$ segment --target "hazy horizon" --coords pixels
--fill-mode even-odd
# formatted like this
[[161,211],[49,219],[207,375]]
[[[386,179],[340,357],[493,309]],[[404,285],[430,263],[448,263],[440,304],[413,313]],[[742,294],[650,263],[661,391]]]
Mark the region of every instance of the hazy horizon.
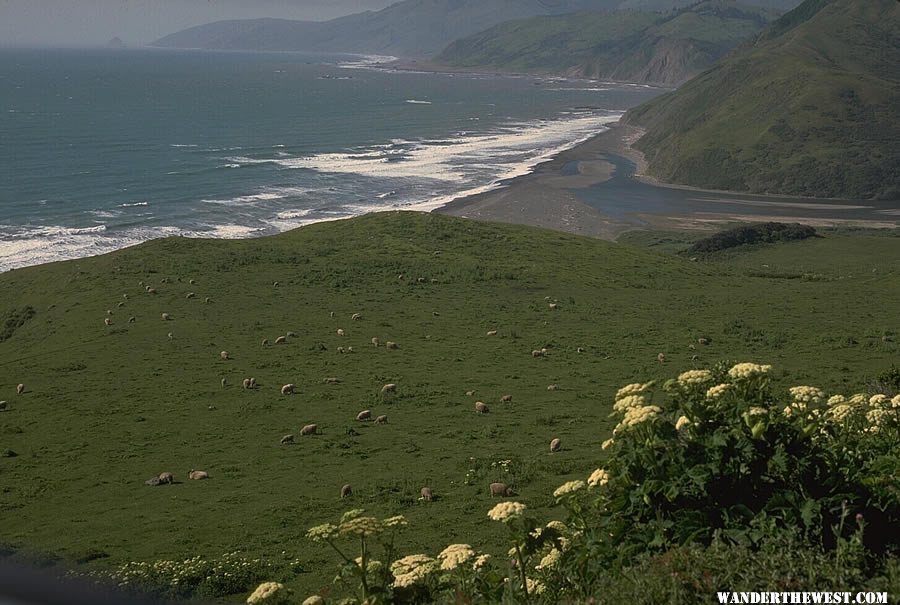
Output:
[[267,17],[306,20],[324,20],[359,12],[384,8],[398,0],[39,0],[0,0],[0,47],[26,46],[75,47],[104,45],[117,36],[128,46],[142,46],[182,29],[222,20],[261,18]]

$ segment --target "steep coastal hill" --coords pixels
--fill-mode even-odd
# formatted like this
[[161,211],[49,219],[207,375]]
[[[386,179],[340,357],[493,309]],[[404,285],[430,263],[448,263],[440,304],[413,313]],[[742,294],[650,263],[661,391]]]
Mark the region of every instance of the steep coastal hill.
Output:
[[292,50],[373,53],[413,57],[430,57],[452,41],[504,21],[532,16],[614,8],[621,0],[560,0],[552,2],[541,0],[404,0],[379,11],[368,11],[323,22],[309,22],[271,19],[224,21],[196,27],[174,33],[155,42],[154,46],[171,47],[240,50]]
[[657,98],[627,113],[626,121],[648,130],[635,146],[646,154],[650,174],[665,181],[709,188],[830,197],[900,199],[900,4],[893,0],[809,0],[774,23],[753,42],[674,92]]
[[[636,380],[663,380],[693,367],[708,367],[724,359],[776,363],[772,389],[810,383],[837,393],[856,387],[897,359],[896,301],[900,299],[896,237],[840,233],[738,253],[737,259],[702,262],[545,230],[419,213],[385,213],[305,227],[273,237],[245,240],[162,239],[102,256],[9,271],[0,280],[0,470],[0,543],[4,555],[49,565],[59,557],[80,562],[77,572],[175,560],[161,567],[164,583],[179,574],[185,592],[202,585],[206,599],[253,590],[249,582],[278,578],[301,594],[332,590],[337,555],[303,537],[306,529],[358,507],[378,516],[404,514],[412,528],[398,539],[399,553],[435,552],[446,544],[464,541],[503,559],[509,531],[482,513],[495,504],[488,483],[507,481],[533,513],[548,521],[561,513],[550,493],[563,481],[585,477],[605,459],[600,444],[616,423],[609,415],[617,389]],[[222,563],[235,579],[215,584],[180,564],[193,556],[217,560],[239,549]],[[164,471],[175,473],[173,485],[147,486],[144,481]],[[386,425],[355,420],[361,409],[390,418]],[[188,469],[206,470],[209,481],[189,481]],[[419,503],[419,489],[427,484],[438,498]],[[316,422],[318,435],[300,436],[300,426]],[[475,414],[475,400],[486,401],[491,413]],[[558,436],[564,448],[551,455],[547,445]],[[351,500],[340,499],[341,485],[353,487]],[[253,376],[258,388],[242,389],[242,379]],[[279,443],[286,433],[297,437],[294,446]],[[396,393],[381,394],[385,383],[396,383]],[[295,384],[293,396],[280,393],[287,383]]]
[[743,5],[727,0],[708,0],[662,16],[656,13],[621,11],[532,18],[501,24],[475,35],[454,42],[434,60],[438,63],[459,67],[482,68],[488,67],[511,70],[562,73],[570,76],[612,79],[666,85],[677,85],[702,72],[744,40],[759,32],[779,14],[773,10]]

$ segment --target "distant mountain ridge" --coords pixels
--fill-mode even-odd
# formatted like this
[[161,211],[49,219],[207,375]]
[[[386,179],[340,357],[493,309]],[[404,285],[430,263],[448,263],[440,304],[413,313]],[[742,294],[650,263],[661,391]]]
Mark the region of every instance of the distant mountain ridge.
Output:
[[624,120],[646,128],[646,133],[634,146],[646,154],[650,174],[664,181],[716,189],[826,197],[900,199],[900,4],[895,0],[807,0],[745,46],[677,90],[629,111]]
[[454,42],[434,59],[437,63],[461,67],[561,73],[570,76],[621,80],[666,85],[677,85],[700,73],[743,41],[759,32],[781,13],[768,9],[738,4],[732,0],[706,0],[666,14],[629,11],[619,11],[530,18],[501,24],[480,33]]
[[[554,15],[590,11],[615,10],[622,5],[637,2],[639,10],[669,9],[672,5],[683,6],[691,2],[683,0],[404,0],[381,10],[359,13],[324,22],[295,21],[278,19],[223,21],[195,27],[174,33],[154,42],[152,46],[228,50],[353,52],[425,58],[435,55],[456,39],[471,35],[503,22],[542,15]],[[800,0],[746,0],[752,4],[794,6]]]

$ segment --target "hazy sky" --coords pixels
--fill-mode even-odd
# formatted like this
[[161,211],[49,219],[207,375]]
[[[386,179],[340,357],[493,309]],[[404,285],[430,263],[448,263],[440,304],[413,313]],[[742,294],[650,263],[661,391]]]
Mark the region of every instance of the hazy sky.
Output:
[[366,10],[378,10],[397,0],[0,0],[0,46],[33,45],[101,45],[117,35],[129,46],[145,44],[168,34],[188,27],[225,19],[268,17],[320,20]]

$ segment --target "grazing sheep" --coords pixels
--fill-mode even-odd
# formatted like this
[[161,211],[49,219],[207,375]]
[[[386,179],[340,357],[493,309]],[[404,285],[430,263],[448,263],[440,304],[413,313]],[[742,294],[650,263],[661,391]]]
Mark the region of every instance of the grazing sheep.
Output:
[[189,479],[194,480],[202,480],[210,478],[206,471],[198,470],[194,470],[192,469],[189,473]]
[[282,437],[279,444],[284,445],[293,444],[295,441],[294,435],[292,434],[287,434]]
[[692,361],[698,361],[699,359],[699,355],[698,355],[694,354],[696,355],[692,355],[691,360]]
[[363,316],[359,313],[353,313],[351,316],[351,320],[360,320],[362,317]]
[[170,340],[172,340],[174,337],[172,332],[168,332],[170,333],[167,333],[167,338]]
[[532,357],[535,358],[543,357],[544,355],[544,349],[540,349],[542,350],[533,350],[532,353]]
[[559,386],[556,384],[549,384],[547,388],[548,391],[555,391],[559,389]]
[[388,383],[383,386],[381,390],[382,393],[395,392],[396,392],[396,387],[397,385],[393,383]]
[[435,317],[439,317],[440,315],[440,313],[435,311],[433,311],[432,314]]
[[559,438],[554,438],[550,443],[550,451],[552,452],[556,452],[560,450],[561,448],[561,442]]
[[386,415],[378,415],[380,416],[376,417],[374,422],[377,424],[387,424],[388,422],[388,416]]
[[333,318],[335,314],[332,310],[329,314],[330,318]]
[[584,353],[585,351],[586,350],[582,347],[578,347],[576,350],[577,353]]
[[300,433],[301,436],[312,435],[316,435],[318,429],[317,424],[308,424],[301,428]]
[[210,297],[205,297],[204,302],[206,304],[210,304],[208,303],[212,302]]
[[353,353],[354,351],[352,346],[348,346],[346,349],[346,352],[349,353]]
[[286,332],[286,338],[292,338],[296,337],[296,333],[292,332],[293,331],[290,331]]
[[222,388],[225,388],[227,384],[226,378],[223,377],[221,380],[221,384]]
[[128,323],[135,323],[136,321],[136,317],[132,316],[128,318]]
[[326,384],[337,384],[341,381],[338,378],[334,377],[327,377],[322,381]]
[[557,303],[549,303],[549,308],[552,310],[554,310],[558,308],[558,307]]
[[190,279],[189,281],[189,285],[195,285],[196,283],[197,282],[193,279]]
[[359,412],[356,418],[359,421],[366,421],[371,420],[372,415],[370,410],[364,410],[360,412]]
[[225,360],[229,360],[229,354],[228,352],[223,350],[223,351],[220,352],[220,355],[221,359]]
[[496,336],[498,332],[497,330],[491,330],[486,333],[487,336]]
[[252,378],[249,378],[249,384],[250,388],[254,388],[257,386],[257,382],[255,378],[254,377],[250,377]]
[[378,337],[374,337],[371,339],[371,343],[376,347],[378,347],[380,343]]
[[161,317],[163,321],[167,321],[171,319],[171,317],[168,312],[166,314],[165,312],[161,314]]
[[666,359],[665,354],[663,353],[659,353],[657,357],[658,362],[660,363],[664,363]]
[[476,413],[485,414],[489,412],[488,406],[484,402],[478,401],[474,405]]
[[112,316],[113,315],[113,311],[110,309],[109,308],[106,312],[107,317],[108,316]]
[[510,497],[516,495],[514,491],[504,483],[497,482],[490,484],[490,491],[491,497]]
[[295,385],[293,384],[286,384],[282,386],[281,390],[281,394],[284,395],[289,395],[294,394]]
[[337,335],[341,337],[345,336],[345,334],[344,330],[339,328],[336,332],[337,332]]
[[160,484],[174,484],[174,475],[170,472],[163,472],[158,475],[158,477]]
[[350,484],[346,484],[341,487],[340,495],[341,499],[349,498],[352,494],[352,489]]
[[706,338],[702,337],[700,338],[698,338],[698,344],[701,345],[708,345],[710,341]]
[[434,497],[432,489],[428,487],[422,487],[420,494],[420,499],[424,501],[429,502],[433,501]]
[[474,390],[468,390],[470,391],[466,391],[466,396],[468,396],[470,397],[475,395],[476,391]]
[[192,299],[196,296],[194,292],[190,292],[186,295],[186,299]]
[[127,293],[122,295],[125,300],[129,300],[127,299],[129,298]]
[[419,277],[418,279],[417,277],[417,282],[420,283],[424,283],[426,280],[426,278],[424,277]]
[[386,342],[386,348],[390,350],[395,350],[399,349],[399,345],[396,343],[391,341],[387,341],[389,342]]
[[251,386],[250,380],[249,378],[245,378],[242,382],[242,387],[245,389],[249,389]]
[[277,288],[279,286],[279,282],[278,281],[274,281],[273,283],[273,287]]
[[262,344],[263,347],[268,347],[270,344],[269,340],[266,338],[264,339],[263,339],[261,344]]
[[341,354],[343,354],[345,351],[343,347],[342,346],[338,346],[337,348],[337,352]]
[[104,319],[104,324],[107,326],[111,326],[112,324],[112,323],[111,319],[107,318]]
[[17,385],[16,390],[17,395],[22,395],[25,391],[25,385],[21,383]]
[[503,403],[512,401],[512,395],[508,394],[502,396],[501,397],[500,401]]
[[288,341],[287,340],[286,336],[280,336],[275,339],[275,344],[284,344]]
[[139,286],[144,287],[144,285],[145,285],[143,281],[142,280],[138,282]]

